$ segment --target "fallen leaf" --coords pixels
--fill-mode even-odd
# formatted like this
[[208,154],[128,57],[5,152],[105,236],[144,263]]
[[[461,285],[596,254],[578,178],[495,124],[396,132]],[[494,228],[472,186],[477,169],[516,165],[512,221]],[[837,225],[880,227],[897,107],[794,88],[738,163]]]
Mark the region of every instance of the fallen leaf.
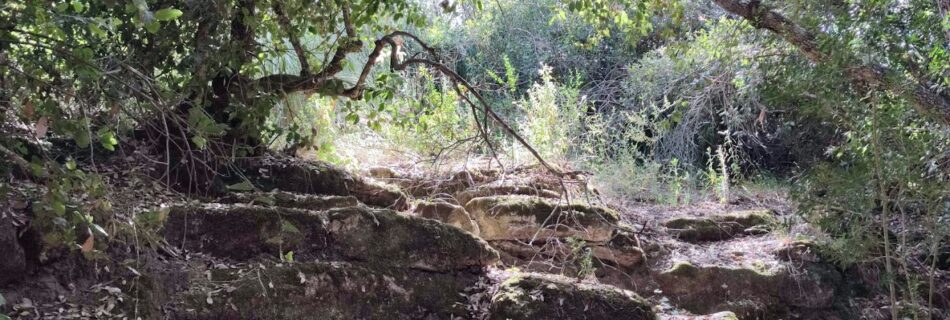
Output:
[[86,253],[92,252],[94,248],[94,236],[90,235],[85,241],[81,247],[81,252]]
[[37,122],[35,126],[36,134],[36,138],[40,139],[45,137],[47,133],[49,126],[49,119],[45,116],[40,118]]

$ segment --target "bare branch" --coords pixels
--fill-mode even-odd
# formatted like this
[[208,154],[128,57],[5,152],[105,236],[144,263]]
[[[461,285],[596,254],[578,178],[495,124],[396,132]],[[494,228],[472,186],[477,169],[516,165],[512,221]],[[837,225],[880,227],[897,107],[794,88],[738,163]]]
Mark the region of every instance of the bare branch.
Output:
[[273,8],[274,12],[277,17],[278,24],[283,28],[296,54],[300,64],[301,69],[300,76],[308,76],[310,73],[310,67],[306,56],[306,52],[301,44],[299,40],[299,36],[295,34],[289,18],[284,11],[282,3],[278,1],[274,3]]

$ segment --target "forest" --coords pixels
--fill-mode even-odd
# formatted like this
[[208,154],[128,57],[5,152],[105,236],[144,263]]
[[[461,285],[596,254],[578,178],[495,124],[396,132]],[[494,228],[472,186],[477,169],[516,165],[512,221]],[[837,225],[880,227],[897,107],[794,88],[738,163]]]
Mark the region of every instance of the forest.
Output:
[[0,4],[0,320],[25,319],[792,319],[950,319],[950,0],[7,0]]

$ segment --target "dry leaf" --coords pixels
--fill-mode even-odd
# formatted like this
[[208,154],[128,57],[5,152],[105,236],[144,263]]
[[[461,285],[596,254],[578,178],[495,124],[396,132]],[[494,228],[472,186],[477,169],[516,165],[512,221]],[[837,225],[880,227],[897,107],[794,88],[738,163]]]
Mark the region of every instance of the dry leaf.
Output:
[[92,252],[94,248],[94,236],[90,235],[86,240],[81,247],[81,252],[86,253]]
[[49,122],[48,118],[44,116],[40,118],[37,122],[35,126],[36,134],[36,138],[41,139],[45,137],[49,126]]
[[33,116],[35,111],[34,108],[33,104],[29,99],[25,99],[23,103],[23,105],[22,112],[25,119],[31,119]]

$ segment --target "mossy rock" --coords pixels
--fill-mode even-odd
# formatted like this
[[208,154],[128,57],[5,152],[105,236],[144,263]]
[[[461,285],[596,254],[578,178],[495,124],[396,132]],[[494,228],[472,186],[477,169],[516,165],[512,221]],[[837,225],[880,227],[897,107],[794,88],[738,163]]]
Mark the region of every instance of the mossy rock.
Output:
[[[366,204],[398,210],[404,210],[408,208],[408,197],[396,186],[384,183],[354,175],[341,168],[325,162],[266,158],[241,161],[239,165],[246,170],[246,176],[256,186],[264,191],[280,190],[298,193],[328,195],[348,196],[352,195]],[[234,182],[241,182],[243,178],[236,178]]]
[[266,207],[240,204],[192,204],[171,207],[163,232],[165,239],[172,245],[240,261],[252,259],[261,255],[276,257],[292,250],[299,261],[311,261],[317,259],[340,259],[434,271],[443,271],[479,268],[496,263],[499,255],[482,240],[457,228],[435,221],[411,216],[389,210],[360,207],[339,208],[320,212],[289,208]]
[[572,237],[591,242],[604,242],[609,241],[619,220],[619,213],[606,208],[581,204],[560,204],[549,199],[530,196],[507,195],[475,198],[468,202],[465,207],[478,225],[481,232],[480,236],[487,240],[546,240],[550,238],[563,238]]
[[762,230],[767,230],[774,222],[771,210],[749,210],[747,211],[740,211],[724,214],[699,217],[679,217],[668,220],[662,224],[675,236],[685,241],[695,242],[706,241],[717,241],[730,239],[740,235],[759,233]]
[[561,197],[560,193],[550,190],[541,188],[536,186],[526,185],[494,184],[488,184],[475,187],[457,193],[455,197],[459,203],[466,204],[471,200],[475,198],[502,195],[525,195],[551,199],[557,199]]
[[725,310],[734,312],[742,318],[760,318],[764,315],[781,318],[793,311],[810,310],[830,308],[841,284],[841,278],[834,270],[813,265],[780,267],[767,272],[751,269],[720,266],[699,266],[683,261],[675,263],[670,269],[658,274],[655,278],[665,296],[669,297],[674,304],[687,310],[698,314],[717,312]]
[[415,211],[416,215],[424,218],[437,220],[450,225],[454,226],[478,236],[480,232],[477,224],[463,207],[439,200],[434,201],[421,201],[416,204]]
[[182,294],[171,304],[166,307],[169,318],[180,319],[441,319],[471,318],[467,309],[466,289],[475,285],[479,278],[478,274],[466,272],[436,273],[359,263],[327,262],[312,262],[248,269],[210,270],[210,277],[196,277],[189,291]]
[[324,196],[304,194],[300,194],[278,191],[273,191],[264,193],[236,193],[227,195],[216,200],[217,203],[232,204],[236,204],[240,203],[264,206],[271,206],[302,209],[319,211],[340,208],[359,206],[360,202],[356,197],[350,196]]
[[534,274],[523,274],[512,277],[502,284],[492,298],[488,318],[493,320],[552,319],[657,319],[649,303],[633,293],[605,285],[575,282],[567,278]]

